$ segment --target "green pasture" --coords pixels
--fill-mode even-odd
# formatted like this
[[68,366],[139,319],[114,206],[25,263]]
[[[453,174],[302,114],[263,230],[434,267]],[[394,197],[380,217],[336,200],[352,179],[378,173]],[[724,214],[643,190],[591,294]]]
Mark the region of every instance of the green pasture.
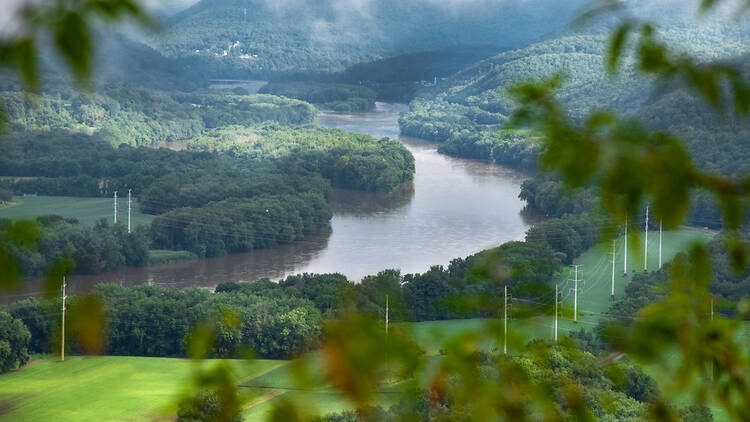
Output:
[[[576,260],[575,264],[579,265],[579,278],[585,280],[578,285],[580,290],[578,301],[579,316],[606,312],[610,306],[610,300],[612,265],[612,243],[605,245],[600,245],[587,251]],[[629,239],[628,256],[628,277],[623,277],[624,238],[620,237],[615,242],[616,251],[615,258],[615,298],[622,298],[625,286],[634,272],[644,272],[644,237],[641,233],[638,243],[634,245],[632,239]],[[664,231],[662,235],[662,262],[665,263],[673,259],[678,252],[684,251],[697,242],[708,242],[713,235],[699,231],[685,229],[686,230]],[[648,237],[648,271],[654,271],[658,269],[658,260],[659,234],[655,231],[650,231]],[[572,292],[574,275],[572,267],[561,276],[558,282],[566,305],[572,308],[573,298]],[[572,317],[572,312],[566,312],[566,317]]]
[[[25,368],[0,376],[0,421],[108,421],[113,420],[150,421],[174,415],[178,398],[190,381],[190,375],[195,363],[185,359],[134,357],[69,357],[64,363],[55,358],[33,362]],[[237,377],[257,376],[285,362],[266,360],[255,360],[250,362],[232,361]],[[216,363],[209,361],[203,364],[210,365]]]
[[[16,196],[9,205],[0,208],[0,218],[16,219],[31,218],[46,215],[58,215],[64,217],[75,217],[83,224],[92,226],[101,219],[104,218],[113,223],[113,198],[86,198],[55,196]],[[133,199],[132,221],[133,227],[140,225],[149,225],[155,216],[140,213],[137,200]],[[127,191],[124,198],[118,198],[118,222],[127,223]]]
[[[70,421],[138,421],[171,420],[177,409],[177,401],[190,383],[191,372],[196,364],[187,359],[135,357],[70,357],[61,363],[57,358],[40,359],[21,369],[0,376],[0,421],[37,421],[41,420]],[[290,361],[276,360],[254,360],[248,361],[232,360],[232,365],[242,393],[247,399],[243,413],[246,421],[265,421],[275,405],[284,400],[292,400],[311,414],[324,414],[349,410],[351,406],[342,395],[326,385],[298,387],[290,372]],[[378,403],[388,407],[399,400],[401,390],[384,387],[383,391],[374,394]],[[318,361],[311,359],[313,370],[321,368]],[[217,361],[205,361],[203,365],[212,365]]]

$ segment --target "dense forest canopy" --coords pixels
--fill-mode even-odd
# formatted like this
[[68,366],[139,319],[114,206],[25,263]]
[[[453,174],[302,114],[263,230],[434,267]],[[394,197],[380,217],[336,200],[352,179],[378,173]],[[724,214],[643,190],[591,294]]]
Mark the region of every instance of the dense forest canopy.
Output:
[[229,93],[168,92],[122,85],[108,87],[93,95],[81,95],[67,89],[38,96],[30,96],[17,92],[2,92],[2,106],[11,131],[49,131],[57,129],[65,129],[73,132],[92,133],[115,146],[123,143],[140,146],[187,139],[197,136],[205,129],[228,125],[247,124],[274,121],[284,124],[303,124],[312,122],[317,112],[309,103],[268,95],[237,95]]

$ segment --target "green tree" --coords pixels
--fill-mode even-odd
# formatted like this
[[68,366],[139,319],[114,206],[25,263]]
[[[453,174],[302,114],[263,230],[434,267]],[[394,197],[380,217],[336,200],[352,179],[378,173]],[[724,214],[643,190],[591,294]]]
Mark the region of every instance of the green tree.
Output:
[[187,398],[182,401],[179,406],[177,418],[177,422],[239,422],[243,420],[240,414],[230,415],[226,415],[222,413],[222,407],[217,394],[211,391],[200,391],[193,397]]
[[0,312],[0,373],[6,372],[10,370],[24,365],[29,359],[28,349],[31,335],[26,327],[20,319],[13,318],[11,315],[5,312]]

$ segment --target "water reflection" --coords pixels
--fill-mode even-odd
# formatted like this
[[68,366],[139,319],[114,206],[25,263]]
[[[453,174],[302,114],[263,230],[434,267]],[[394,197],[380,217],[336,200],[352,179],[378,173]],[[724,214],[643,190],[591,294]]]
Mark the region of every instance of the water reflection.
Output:
[[397,213],[410,204],[414,196],[415,192],[413,181],[398,186],[391,194],[376,194],[345,189],[334,189],[331,196],[331,202],[334,214],[344,216],[360,217],[380,215],[391,213]]

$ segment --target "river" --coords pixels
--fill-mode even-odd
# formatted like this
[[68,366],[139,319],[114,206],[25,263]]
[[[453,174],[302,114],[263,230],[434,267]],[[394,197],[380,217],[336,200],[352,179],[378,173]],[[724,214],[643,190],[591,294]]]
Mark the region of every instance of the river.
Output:
[[[289,245],[222,257],[157,265],[144,268],[130,268],[105,274],[73,276],[70,283],[74,290],[84,290],[97,283],[110,282],[132,285],[144,283],[183,287],[193,286],[212,287],[221,282],[236,281],[251,281],[264,277],[278,279],[290,274],[306,272],[341,272],[354,281],[387,268],[398,268],[404,273],[423,272],[433,265],[447,265],[451,259],[466,256],[510,240],[521,239],[529,226],[520,215],[523,204],[518,195],[523,177],[503,167],[479,161],[449,157],[438,153],[436,144],[417,139],[401,137],[402,141],[415,157],[416,172],[413,184],[401,187],[394,194],[386,196],[353,191],[335,190],[332,200],[334,213],[330,229]],[[399,104],[378,103],[375,111],[355,114],[326,113],[319,116],[318,122],[321,126],[371,134],[377,137],[398,137],[398,116],[407,106]]]

